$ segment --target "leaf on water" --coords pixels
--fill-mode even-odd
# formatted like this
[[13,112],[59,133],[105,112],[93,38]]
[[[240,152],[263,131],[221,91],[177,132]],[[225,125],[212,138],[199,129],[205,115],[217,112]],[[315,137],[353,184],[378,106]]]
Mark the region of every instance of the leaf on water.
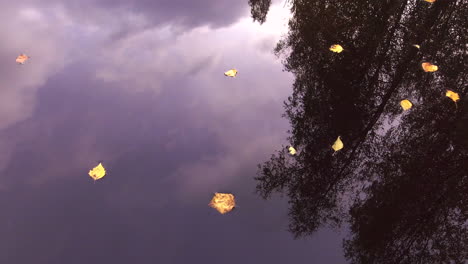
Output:
[[24,64],[29,58],[26,54],[21,54],[16,58],[16,62],[20,64]]
[[332,148],[333,148],[335,152],[342,149],[344,146],[343,142],[341,140],[339,135],[337,139],[332,146]]
[[338,44],[335,44],[333,45],[329,48],[331,52],[332,51],[337,53],[341,53],[343,51],[343,47],[342,46]]
[[289,152],[291,155],[295,155],[296,154],[296,150],[291,146],[289,148]]
[[219,213],[224,214],[231,211],[235,206],[235,199],[233,194],[223,193],[215,193],[214,196],[208,205],[213,208],[217,210]]
[[410,109],[412,107],[412,103],[408,100],[404,99],[406,100],[402,100],[401,103],[400,103],[403,109],[406,110]]
[[423,64],[422,62],[422,67],[425,72],[434,72],[438,70],[438,66],[432,64],[428,62],[424,62]]
[[236,69],[232,69],[230,70],[225,72],[224,74],[225,76],[234,77],[237,75],[237,71]]
[[95,180],[101,179],[101,178],[105,176],[106,172],[106,171],[102,164],[100,162],[98,165],[91,170],[89,172],[89,176]]
[[419,49],[420,49],[420,45],[414,44],[416,45],[412,45],[415,47]]
[[452,99],[455,103],[460,99],[458,93],[454,92],[450,90],[447,90],[446,92],[446,96]]

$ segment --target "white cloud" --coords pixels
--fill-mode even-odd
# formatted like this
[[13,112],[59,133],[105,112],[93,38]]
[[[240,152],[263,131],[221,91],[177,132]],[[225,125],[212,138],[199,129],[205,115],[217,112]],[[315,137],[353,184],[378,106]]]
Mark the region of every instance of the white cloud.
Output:
[[222,74],[226,68],[235,67],[240,68],[240,73],[256,69],[246,64],[255,66],[259,63],[277,63],[271,55],[273,46],[279,39],[281,34],[286,32],[286,24],[289,14],[287,8],[273,6],[267,23],[260,25],[252,22],[250,16],[228,27],[212,30],[207,27],[200,27],[178,35],[171,26],[167,26],[149,29],[127,37],[109,46],[104,47],[100,50],[99,67],[96,73],[96,77],[101,80],[111,82],[125,82],[129,87],[143,89],[152,89],[159,92],[162,88],[161,84],[166,80],[173,78],[179,78],[196,73],[202,78],[211,74]]
[[[0,51],[0,59],[2,63],[0,74],[0,129],[3,129],[11,125],[28,117],[33,112],[35,101],[35,95],[39,86],[43,85],[49,76],[60,68],[63,64],[61,49],[58,44],[58,40],[61,36],[57,32],[53,22],[47,21],[39,11],[34,9],[8,10],[2,10],[2,23],[0,27],[0,34],[2,37],[2,48]],[[24,65],[17,65],[15,59],[21,52],[31,56],[31,59]]]
[[[177,94],[184,94],[192,101],[187,107],[187,119],[191,128],[204,128],[220,137],[226,153],[207,163],[203,160],[183,167],[177,173],[186,178],[187,185],[180,188],[188,188],[202,176],[207,188],[218,182],[217,178],[221,172],[224,178],[234,177],[237,165],[246,162],[252,162],[263,153],[269,153],[280,145],[285,135],[286,121],[280,118],[282,111],[282,102],[291,91],[292,76],[281,71],[282,65],[272,52],[275,43],[287,29],[284,22],[288,15],[288,10],[281,5],[273,6],[267,22],[260,26],[247,17],[228,27],[213,30],[208,27],[200,27],[184,33],[170,26],[148,29],[123,38],[113,43],[108,43],[108,37],[114,33],[113,29],[92,23],[80,24],[66,13],[62,7],[45,10],[25,9],[20,17],[10,12],[7,27],[0,27],[0,33],[14,40],[6,41],[8,46],[0,51],[1,61],[5,61],[0,77],[2,101],[0,120],[0,128],[5,128],[30,116],[34,109],[37,89],[47,81],[51,76],[73,60],[91,60],[90,64],[96,65],[96,78],[102,81],[113,82],[119,87],[128,87],[128,93],[141,90],[160,92],[164,89],[177,89]],[[14,59],[21,51],[33,56],[23,67],[15,64]],[[11,144],[4,149],[0,158],[0,170],[8,164],[9,152],[13,148]],[[236,66],[240,72],[237,78],[228,78],[223,75],[224,71]],[[1,137],[0,144],[6,144],[12,139]],[[91,146],[93,136],[81,145]],[[195,169],[209,166],[208,173]],[[272,113],[277,113],[277,120],[270,120]],[[82,166],[88,159],[77,161]],[[90,150],[81,150],[76,153],[86,153]],[[246,142],[243,147],[236,142]],[[23,30],[23,34],[12,33],[18,31]],[[69,162],[66,167],[74,168]],[[67,157],[74,160],[80,157]]]
[[[69,25],[60,9],[40,9],[29,7],[8,6],[2,5],[0,9],[0,15],[2,19],[0,26],[0,34],[2,38],[2,47],[0,51],[0,130],[4,130],[30,117],[35,109],[38,89],[46,83],[48,79],[65,67],[72,59],[66,55],[74,46],[68,41],[68,37],[62,25]],[[0,172],[8,165],[15,143],[13,138],[2,135],[0,139],[2,150],[0,157]],[[15,61],[16,57],[23,52],[31,58],[23,65],[18,65]]]

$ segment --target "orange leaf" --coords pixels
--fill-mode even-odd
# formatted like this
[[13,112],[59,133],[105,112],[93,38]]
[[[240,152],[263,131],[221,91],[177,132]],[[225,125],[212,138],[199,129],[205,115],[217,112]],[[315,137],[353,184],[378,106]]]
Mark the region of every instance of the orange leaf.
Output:
[[231,211],[235,206],[235,199],[233,194],[223,193],[215,193],[214,196],[208,205],[213,208],[215,209],[222,214],[224,214]]
[[29,59],[29,57],[25,54],[21,54],[16,58],[16,62],[20,64],[24,64],[25,61]]
[[438,70],[438,66],[432,64],[428,62],[424,62],[423,64],[422,62],[422,67],[425,72],[434,72]]

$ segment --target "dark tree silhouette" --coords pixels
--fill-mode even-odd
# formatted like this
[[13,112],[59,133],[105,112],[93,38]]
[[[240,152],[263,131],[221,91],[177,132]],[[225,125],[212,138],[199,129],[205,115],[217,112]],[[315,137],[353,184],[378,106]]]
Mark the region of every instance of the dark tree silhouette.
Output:
[[251,7],[251,12],[252,16],[254,19],[254,21],[257,21],[262,24],[266,21],[266,16],[268,12],[269,8],[271,4],[271,0],[249,0],[249,4]]
[[[275,192],[287,192],[290,204],[290,231],[297,237],[311,234],[324,225],[337,227],[346,219],[351,225],[351,236],[344,241],[346,257],[354,263],[462,263],[468,259],[467,183],[468,179],[468,107],[466,103],[467,50],[468,2],[460,0],[439,0],[432,4],[421,0],[353,1],[329,0],[292,0],[288,36],[279,42],[275,51],[278,56],[285,55],[284,67],[295,75],[292,95],[285,104],[286,116],[292,125],[289,140],[299,153],[291,157],[284,148],[273,155],[269,161],[259,165],[257,191],[265,199]],[[265,23],[270,1],[250,0],[253,19]],[[345,147],[334,155],[331,146],[337,136],[341,136]],[[421,63],[427,61],[439,66],[438,72],[428,73],[422,70]],[[461,100],[455,103],[445,96],[446,89],[459,93]],[[404,98],[413,101],[413,108],[404,112],[399,104]],[[340,44],[345,48],[342,53],[334,53],[328,50],[332,44]]]

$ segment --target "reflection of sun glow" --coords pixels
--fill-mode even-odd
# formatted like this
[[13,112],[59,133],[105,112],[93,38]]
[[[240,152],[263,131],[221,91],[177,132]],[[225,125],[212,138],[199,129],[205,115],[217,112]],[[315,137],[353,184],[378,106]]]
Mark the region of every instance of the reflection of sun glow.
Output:
[[237,25],[241,27],[245,30],[253,30],[256,32],[260,31],[266,33],[280,37],[283,34],[287,33],[289,20],[292,16],[292,15],[288,6],[283,4],[279,3],[275,5],[272,5],[268,13],[266,21],[261,25],[257,22],[253,23],[252,19],[249,14],[249,16],[241,20]]
[[18,13],[19,17],[20,17],[26,20],[38,21],[42,19],[43,17],[42,13],[36,9],[32,8],[22,8],[24,9],[20,9]]

